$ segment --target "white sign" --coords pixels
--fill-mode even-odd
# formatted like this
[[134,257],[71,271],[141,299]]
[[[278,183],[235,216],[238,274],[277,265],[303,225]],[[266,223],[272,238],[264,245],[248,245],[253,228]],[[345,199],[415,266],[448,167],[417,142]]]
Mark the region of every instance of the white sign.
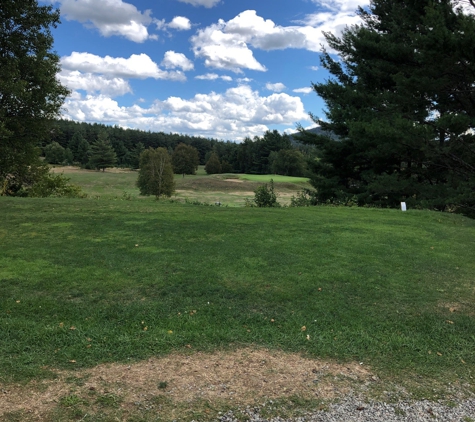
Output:
[[405,202],[401,202],[401,209],[402,211],[406,211],[406,204]]

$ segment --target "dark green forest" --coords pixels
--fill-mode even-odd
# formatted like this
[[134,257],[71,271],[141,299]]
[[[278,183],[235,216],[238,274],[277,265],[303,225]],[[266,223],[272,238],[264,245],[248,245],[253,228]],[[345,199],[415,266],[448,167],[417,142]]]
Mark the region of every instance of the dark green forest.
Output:
[[198,152],[201,165],[205,165],[214,152],[220,160],[222,172],[230,172],[260,174],[268,174],[272,173],[293,176],[308,176],[308,162],[316,159],[317,153],[317,147],[302,144],[295,141],[291,136],[274,131],[268,131],[261,137],[247,138],[241,143],[178,134],[159,132],[149,132],[99,124],[82,123],[66,120],[55,120],[50,138],[41,145],[46,161],[52,164],[74,164],[89,168],[97,168],[91,165],[91,158],[93,151],[93,145],[100,139],[108,140],[116,155],[116,166],[138,169],[140,153],[149,148],[166,148],[171,155],[180,143],[194,147]]

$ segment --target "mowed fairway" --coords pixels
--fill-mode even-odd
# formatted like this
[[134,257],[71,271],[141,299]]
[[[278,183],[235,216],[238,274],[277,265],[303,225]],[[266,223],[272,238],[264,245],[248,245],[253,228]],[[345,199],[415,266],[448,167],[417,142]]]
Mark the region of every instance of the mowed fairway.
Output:
[[133,200],[54,199],[1,198],[0,210],[0,384],[52,377],[56,370],[81,370],[106,362],[131,363],[154,356],[260,347],[303,354],[307,358],[360,364],[382,379],[433,386],[456,382],[472,384],[471,374],[475,367],[475,277],[475,221],[460,216],[434,212],[322,207],[273,209],[205,207],[149,199]]

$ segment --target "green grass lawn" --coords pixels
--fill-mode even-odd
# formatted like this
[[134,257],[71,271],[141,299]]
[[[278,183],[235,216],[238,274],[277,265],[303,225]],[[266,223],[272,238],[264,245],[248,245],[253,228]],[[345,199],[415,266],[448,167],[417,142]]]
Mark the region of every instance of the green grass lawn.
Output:
[[474,273],[475,269],[475,221],[456,215],[429,212],[325,207],[275,209],[221,208],[176,204],[148,199],[133,201],[0,198],[0,383],[48,377],[49,368],[70,368],[73,359],[77,369],[105,362],[137,360],[181,350],[188,344],[195,350],[207,351],[253,345],[303,353],[312,357],[362,362],[380,375],[412,379],[417,375],[434,380],[470,382],[475,363]]

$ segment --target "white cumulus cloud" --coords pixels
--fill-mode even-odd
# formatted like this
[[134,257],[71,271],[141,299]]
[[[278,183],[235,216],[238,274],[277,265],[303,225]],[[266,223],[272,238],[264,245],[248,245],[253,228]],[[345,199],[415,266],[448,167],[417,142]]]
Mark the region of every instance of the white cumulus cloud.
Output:
[[281,93],[274,93],[268,96],[262,96],[245,84],[229,89],[222,93],[213,92],[206,94],[198,94],[189,99],[177,97],[170,97],[164,100],[157,100],[151,107],[146,108],[136,105],[129,107],[122,107],[114,100],[104,95],[89,95],[83,96],[76,92],[68,98],[65,104],[65,117],[74,120],[117,124],[124,127],[139,128],[145,130],[185,133],[230,140],[240,140],[248,136],[260,136],[269,129],[269,125],[292,125],[296,122],[309,119],[300,98]]
[[67,99],[65,103],[65,110],[64,117],[74,120],[89,122],[111,123],[122,122],[129,122],[142,117],[146,112],[146,110],[136,105],[129,107],[119,106],[118,102],[105,95],[88,95],[84,97],[76,92],[74,96]]
[[285,90],[286,88],[286,86],[282,83],[267,83],[266,85],[266,89],[267,89],[274,92],[281,92]]
[[364,7],[369,5],[370,1],[368,0],[311,0],[315,3],[330,10],[341,12],[345,12],[354,13],[358,8],[358,6]]
[[115,35],[124,37],[132,41],[140,43],[150,38],[157,38],[154,36],[150,36],[147,27],[152,21],[150,9],[141,13],[134,5],[120,0],[59,0],[61,13],[69,20],[75,20],[85,24],[91,24],[98,29],[103,36],[107,37]]
[[199,30],[198,33],[191,38],[194,53],[196,57],[203,58],[207,67],[230,70],[236,72],[241,72],[241,68],[243,68],[260,71],[268,70],[254,58],[253,51],[249,49],[245,41],[245,38],[238,34],[232,34],[225,33],[226,23],[221,20],[216,24],[214,24],[204,29]]
[[211,8],[217,5],[221,0],[177,0],[184,3],[190,4],[194,6],[203,6],[206,8]]
[[272,20],[267,20],[257,15],[256,11],[252,10],[246,10],[231,20],[227,22],[225,29],[225,33],[239,35],[248,43],[254,47],[266,50],[271,50],[291,48],[308,48],[315,43],[310,38],[308,32],[314,30],[311,27],[307,28],[299,26],[294,26],[284,27],[276,25]]
[[72,90],[83,90],[90,94],[98,93],[112,97],[120,96],[132,92],[132,90],[128,82],[124,79],[115,77],[111,78],[107,78],[101,75],[96,75],[89,73],[82,73],[78,71],[72,71],[64,70],[57,75],[62,84]]
[[233,80],[232,77],[231,77],[227,75],[223,75],[221,76],[215,73],[208,73],[206,74],[195,76],[195,79],[204,80],[212,80],[221,79],[225,81],[231,81]]
[[267,51],[292,48],[303,49],[314,52],[320,52],[322,44],[327,44],[322,31],[340,34],[345,27],[360,22],[360,18],[352,12],[347,11],[342,1],[339,9],[309,15],[292,26],[278,26],[271,20],[258,16],[255,10],[246,10],[227,22],[221,19],[216,23],[198,31],[196,35],[190,38],[195,56],[204,60],[206,66],[218,69],[226,69],[239,72],[243,69],[262,71],[267,70],[264,65],[258,62],[254,56],[253,48]]
[[184,71],[189,71],[194,69],[194,65],[185,55],[181,53],[177,53],[173,51],[167,51],[164,56],[164,58],[161,64],[166,68],[169,69],[181,68]]
[[296,93],[301,93],[307,95],[305,94],[309,94],[314,90],[310,87],[305,87],[301,88],[295,89],[292,91]]
[[186,79],[182,72],[178,71],[163,71],[147,54],[132,55],[128,58],[116,58],[108,56],[102,57],[92,54],[84,52],[82,53],[74,52],[69,56],[65,56],[61,58],[62,69],[75,70],[86,73],[92,73],[105,75],[109,77],[130,78],[146,79],[147,78],[177,80],[181,81]]
[[[353,25],[361,24],[361,20],[356,13],[358,6],[365,8],[370,4],[370,0],[311,0],[316,4],[327,11],[320,12],[308,15],[302,20],[294,22],[305,26],[305,32],[309,31],[309,27],[319,31],[317,35],[314,31],[310,31],[316,36],[314,45],[327,45],[323,32],[328,32],[340,36],[344,29]],[[319,70],[316,66],[313,70]]]
[[170,28],[178,30],[190,30],[191,28],[191,23],[189,19],[185,17],[181,16],[177,16],[172,19],[172,20],[167,26]]

